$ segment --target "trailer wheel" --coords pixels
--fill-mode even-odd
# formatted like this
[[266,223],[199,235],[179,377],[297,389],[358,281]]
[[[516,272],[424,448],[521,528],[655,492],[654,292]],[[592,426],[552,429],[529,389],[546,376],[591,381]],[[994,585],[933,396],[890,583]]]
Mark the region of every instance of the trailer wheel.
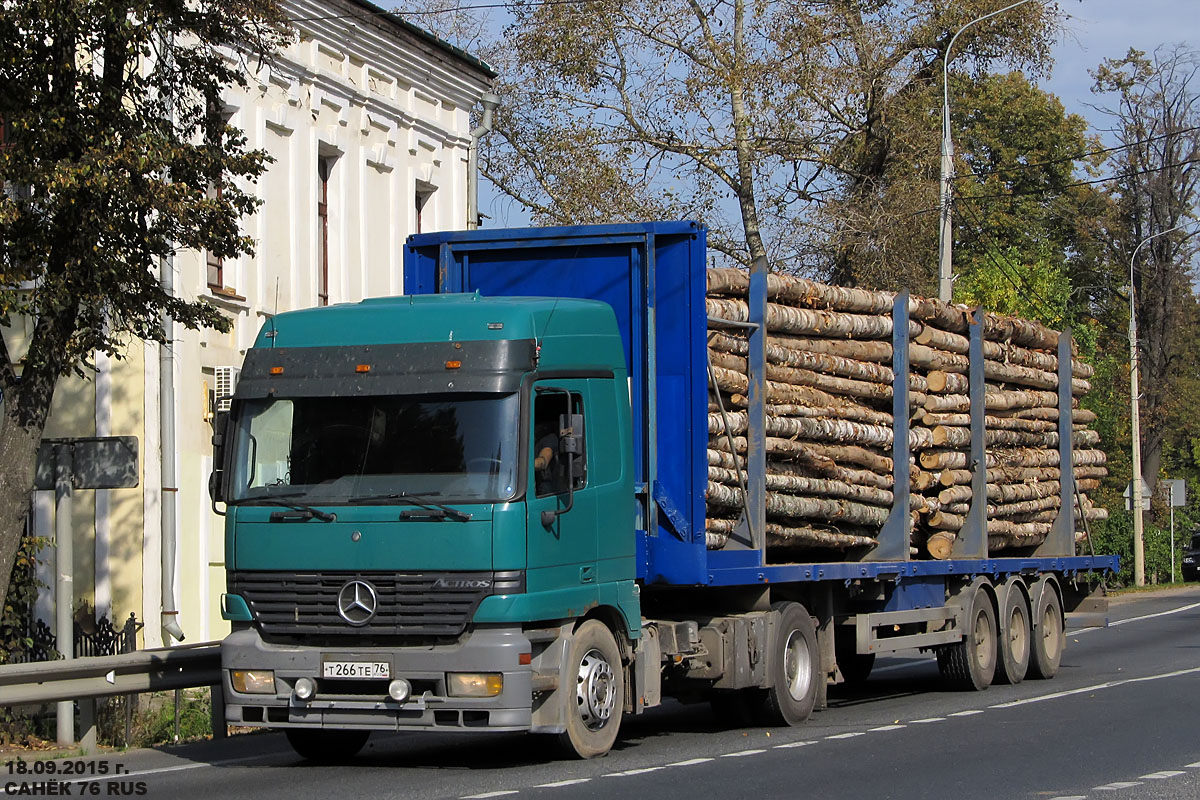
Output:
[[964,690],[984,690],[992,683],[996,668],[998,642],[997,638],[995,614],[990,597],[982,587],[978,587],[974,592],[966,619],[966,627],[962,641],[940,646],[937,650],[937,662],[943,678],[953,687]]
[[586,620],[576,631],[570,642],[568,652],[568,679],[574,675],[574,692],[566,691],[563,698],[568,705],[566,711],[566,731],[558,735],[561,748],[568,756],[587,759],[604,755],[611,749],[619,731],[624,701],[624,672],[616,642],[610,630],[598,620]]
[[342,761],[353,757],[364,747],[370,736],[370,731],[360,730],[333,730],[298,728],[288,728],[285,732],[286,737],[293,750],[304,759],[320,763],[332,763]]
[[1030,663],[1031,639],[1031,630],[1029,606],[1020,587],[1014,583],[1006,587],[998,628],[999,642],[999,659],[995,675],[995,683],[1014,685],[1020,683],[1025,676]]
[[1051,583],[1046,583],[1042,588],[1033,618],[1036,623],[1032,638],[1033,644],[1029,672],[1032,677],[1046,679],[1053,678],[1058,671],[1066,642],[1061,603],[1057,593]]
[[761,710],[762,723],[778,725],[798,725],[809,717],[815,705],[819,679],[822,677],[816,631],[812,618],[804,607],[797,603],[779,603],[775,607],[779,614],[779,624],[773,656],[771,684],[767,691]]

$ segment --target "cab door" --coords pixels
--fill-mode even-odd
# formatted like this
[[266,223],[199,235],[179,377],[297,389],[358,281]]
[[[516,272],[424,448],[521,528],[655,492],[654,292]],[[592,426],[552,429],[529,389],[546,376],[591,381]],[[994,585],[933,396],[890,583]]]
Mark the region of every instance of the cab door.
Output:
[[[528,549],[527,588],[530,592],[572,588],[597,583],[597,545],[595,492],[590,489],[588,471],[588,414],[589,410],[588,383],[584,378],[537,381],[532,392],[530,433],[527,463],[527,543]],[[563,431],[574,436],[576,452],[573,456],[563,451]]]

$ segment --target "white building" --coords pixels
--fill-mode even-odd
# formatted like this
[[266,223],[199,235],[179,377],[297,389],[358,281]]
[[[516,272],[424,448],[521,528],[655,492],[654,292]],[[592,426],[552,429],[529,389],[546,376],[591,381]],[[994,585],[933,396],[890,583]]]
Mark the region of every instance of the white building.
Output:
[[[212,453],[210,423],[217,386],[231,378],[264,321],[279,311],[402,293],[402,246],[411,232],[466,228],[471,115],[496,75],[489,66],[362,0],[284,0],[283,4],[300,35],[244,90],[231,88],[222,98],[233,125],[245,131],[249,147],[265,149],[275,161],[257,184],[263,206],[242,228],[258,241],[255,257],[221,260],[197,252],[176,256],[172,266],[176,294],[213,303],[232,320],[231,332],[175,330],[173,353],[176,487],[163,487],[160,353],[157,345],[133,342],[123,361],[98,356],[95,380],[61,382],[45,436],[134,435],[140,440],[141,482],[138,488],[76,493],[74,594],[120,622],[132,612],[146,622],[144,647],[160,645],[162,543],[161,502],[174,496],[177,506],[175,588],[180,624],[189,641],[216,640],[226,633],[217,603],[224,588],[223,520],[212,512],[206,488]],[[52,492],[38,492],[35,501],[34,530],[43,536],[52,533]],[[48,596],[39,616],[52,620]]]

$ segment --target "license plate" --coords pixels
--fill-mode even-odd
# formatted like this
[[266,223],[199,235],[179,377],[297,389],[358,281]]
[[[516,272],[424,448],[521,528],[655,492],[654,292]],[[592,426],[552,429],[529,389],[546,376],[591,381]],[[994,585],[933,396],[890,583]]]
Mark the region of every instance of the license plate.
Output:
[[323,677],[329,679],[391,679],[391,664],[387,661],[323,661]]

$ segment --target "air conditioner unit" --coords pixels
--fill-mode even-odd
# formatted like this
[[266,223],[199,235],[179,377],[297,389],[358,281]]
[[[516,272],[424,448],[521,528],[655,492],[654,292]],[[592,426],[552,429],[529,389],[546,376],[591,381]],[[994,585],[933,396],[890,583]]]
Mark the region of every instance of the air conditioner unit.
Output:
[[215,374],[216,385],[214,395],[214,407],[217,412],[228,412],[231,406],[231,400],[235,390],[241,370],[241,367],[228,366],[216,367]]

